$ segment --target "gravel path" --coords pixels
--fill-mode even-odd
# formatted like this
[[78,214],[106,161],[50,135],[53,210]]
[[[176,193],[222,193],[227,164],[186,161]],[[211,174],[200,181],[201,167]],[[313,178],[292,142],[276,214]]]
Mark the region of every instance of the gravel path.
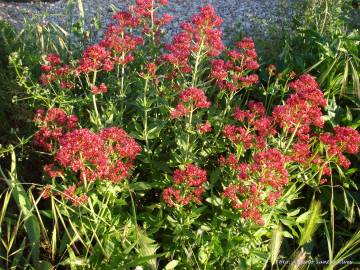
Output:
[[[166,12],[171,14],[175,18],[167,28],[166,35],[168,38],[177,32],[179,23],[190,18],[193,13],[197,12],[198,8],[207,4],[212,4],[224,21],[223,25],[225,30],[240,26],[243,31],[247,34],[254,37],[265,34],[274,26],[283,29],[290,29],[291,21],[294,11],[294,3],[300,1],[292,0],[169,0],[169,5],[162,8],[161,13]],[[66,14],[72,13],[76,17],[78,13],[77,0],[61,0],[54,3],[10,3],[0,2],[0,19],[5,19],[9,21],[20,29],[24,18],[28,19],[34,16],[39,16],[44,21],[55,22],[61,26],[65,26],[69,18]],[[123,9],[134,2],[133,0],[83,0],[86,20],[87,24],[97,15],[104,26],[110,22],[113,8]],[[225,36],[230,36],[233,31],[229,30]]]

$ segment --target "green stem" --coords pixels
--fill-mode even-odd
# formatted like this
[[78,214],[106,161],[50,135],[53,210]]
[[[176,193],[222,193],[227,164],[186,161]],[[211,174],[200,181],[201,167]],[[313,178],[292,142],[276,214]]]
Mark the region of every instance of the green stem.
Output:
[[[96,95],[97,94],[93,94],[92,97],[93,104],[96,115],[96,118],[99,125],[101,126],[101,122],[97,106]],[[95,86],[96,82],[97,73],[96,69],[93,74],[92,86]]]
[[144,129],[143,133],[146,145],[147,150],[149,150],[148,135],[148,115],[147,100],[147,96],[148,86],[149,78],[147,77],[145,81],[144,94],[143,104],[144,108]]
[[294,131],[293,132],[290,138],[289,142],[286,147],[284,151],[284,153],[286,153],[291,144],[292,143],[297,132],[299,127],[299,124],[297,124]]
[[131,201],[131,207],[133,218],[133,222],[135,226],[136,234],[136,243],[138,243],[138,232],[137,217],[135,203],[133,197],[132,192],[129,185],[127,178],[125,181],[127,189],[128,189]]
[[199,65],[201,61],[200,62],[201,55],[204,39],[203,37],[202,40],[200,44],[198,52],[196,56],[194,70],[192,78],[192,87],[195,87],[197,78],[197,74]]
[[189,132],[191,128],[192,124],[192,120],[194,109],[193,110],[193,106],[192,104],[190,108],[190,112],[188,126],[187,138],[186,147],[185,162],[189,161],[188,160],[190,147],[190,132]]

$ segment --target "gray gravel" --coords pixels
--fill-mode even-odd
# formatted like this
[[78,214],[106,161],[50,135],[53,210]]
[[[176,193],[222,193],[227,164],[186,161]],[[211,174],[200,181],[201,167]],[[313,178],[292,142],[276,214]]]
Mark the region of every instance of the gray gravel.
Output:
[[[166,29],[166,37],[168,38],[174,35],[178,30],[179,23],[183,21],[191,18],[191,14],[197,12],[198,8],[207,4],[212,4],[218,13],[224,20],[225,37],[229,38],[234,32],[234,27],[243,31],[248,35],[255,37],[268,34],[270,29],[275,28],[283,30],[291,29],[291,20],[294,14],[294,6],[297,0],[199,0],[195,1],[189,0],[169,0],[169,5],[161,9],[160,13],[166,12],[171,14],[175,18],[172,22]],[[36,17],[41,21],[46,22],[54,22],[63,27],[69,26],[69,13],[76,19],[78,15],[78,11],[77,0],[61,0],[54,3],[10,3],[0,2],[0,19],[8,20],[18,28],[22,27],[24,18],[28,19]],[[110,21],[114,8],[125,9],[128,5],[133,4],[134,0],[83,0],[86,22],[87,27],[94,17],[98,17],[104,28]]]

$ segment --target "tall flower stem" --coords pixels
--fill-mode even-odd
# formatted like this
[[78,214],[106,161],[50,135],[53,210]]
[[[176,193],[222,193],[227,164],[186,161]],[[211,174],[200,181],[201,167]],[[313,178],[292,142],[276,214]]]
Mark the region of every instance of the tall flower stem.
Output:
[[[126,96],[125,93],[125,54],[124,50],[121,54],[121,61],[122,61],[121,65],[121,69],[120,88],[120,96],[121,102],[120,101],[121,110],[120,108],[121,114],[121,123],[123,123],[123,116],[125,108],[124,105],[124,100]],[[124,32],[121,33],[121,38],[124,39]],[[119,74],[118,75],[119,77]]]
[[[196,85],[198,69],[199,65],[201,61],[201,55],[203,46],[204,38],[202,38],[202,40],[200,44],[199,49],[196,55],[195,60],[194,71],[192,77],[192,84],[191,82],[192,87],[195,87]],[[193,105],[191,105],[190,109],[189,120],[187,130],[187,136],[185,152],[185,162],[188,162],[189,155],[190,149],[190,131],[192,124],[193,113],[194,111]]]
[[[96,115],[96,119],[97,123],[101,126],[101,122],[99,112],[97,107],[96,94],[93,93],[92,98],[94,110]],[[97,71],[95,70],[93,74],[93,79],[91,85],[94,86],[95,86],[96,82],[97,75]]]
[[149,150],[148,135],[148,107],[147,96],[149,77],[146,77],[144,89],[143,105],[144,109],[144,118],[143,123],[144,127],[143,134],[145,141],[147,150]]
[[189,120],[187,130],[187,138],[185,151],[185,162],[189,162],[188,161],[190,150],[190,132],[189,132],[192,126],[192,121],[194,109],[192,104],[190,108]]
[[203,47],[204,39],[203,37],[202,40],[200,44],[199,49],[196,55],[195,61],[194,70],[192,78],[192,84],[190,84],[194,87],[196,85],[198,69],[199,65],[201,61],[201,55]]

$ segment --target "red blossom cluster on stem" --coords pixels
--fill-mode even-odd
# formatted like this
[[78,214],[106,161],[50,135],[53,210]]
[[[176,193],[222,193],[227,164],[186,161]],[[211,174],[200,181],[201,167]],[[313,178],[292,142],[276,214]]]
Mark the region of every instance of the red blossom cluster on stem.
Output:
[[133,52],[137,49],[137,47],[144,44],[143,38],[134,34],[135,30],[141,28],[144,33],[154,32],[153,34],[159,36],[159,31],[160,27],[170,22],[172,18],[169,14],[164,14],[162,18],[158,18],[155,10],[157,6],[169,4],[164,0],[159,1],[147,0],[137,0],[135,6],[129,8],[129,11],[120,11],[113,16],[115,23],[111,23],[106,30],[104,38],[97,44],[92,45],[85,49],[78,63],[74,68],[67,65],[61,65],[62,62],[59,55],[53,54],[47,55],[45,64],[40,68],[43,72],[39,80],[45,85],[49,85],[51,83],[58,82],[61,89],[72,89],[76,85],[70,81],[74,79],[74,75],[79,77],[81,74],[92,75],[92,80],[88,79],[88,83],[93,94],[107,93],[107,85],[103,82],[97,85],[96,82],[96,73],[101,72],[109,72],[115,69],[116,66],[124,67],[134,60]]
[[121,181],[128,176],[130,170],[133,166],[133,161],[140,152],[142,150],[135,140],[128,136],[124,130],[115,127],[102,129],[99,133],[95,133],[87,129],[80,129],[69,132],[60,138],[59,143],[59,148],[55,155],[55,160],[61,167],[74,173],[79,173],[81,181],[92,182],[96,180],[107,180],[116,183]]
[[320,134],[319,139],[321,142],[327,146],[328,155],[333,157],[337,159],[340,165],[345,168],[349,168],[351,164],[349,160],[345,157],[344,153],[357,154],[359,150],[360,136],[359,132],[354,129],[350,127],[341,127],[339,126],[334,128],[335,134],[328,133],[324,133]]
[[237,210],[241,211],[241,215],[244,219],[253,221],[259,224],[263,224],[261,209],[263,205],[273,206],[281,195],[284,188],[288,182],[288,173],[285,167],[287,159],[279,150],[274,148],[257,153],[253,157],[254,161],[248,164],[239,162],[235,155],[231,154],[226,158],[221,155],[219,162],[222,167],[228,167],[232,173],[236,174],[238,180],[234,183],[229,184],[224,190],[223,195],[230,200],[232,207]]
[[193,110],[197,109],[198,108],[209,108],[211,104],[211,103],[207,98],[203,90],[194,87],[190,87],[183,91],[179,94],[180,102],[176,107],[176,108],[172,110],[170,114],[173,119],[179,118],[188,114]]
[[41,65],[41,69],[42,73],[40,77],[40,82],[45,86],[50,84],[54,82],[58,82],[61,89],[65,89],[70,90],[74,88],[74,83],[70,81],[70,77],[72,76],[73,72],[69,65],[63,64],[59,55],[55,54],[48,54],[45,58],[45,64]]
[[176,169],[173,174],[173,178],[174,186],[166,188],[163,193],[163,198],[166,203],[170,206],[174,206],[176,204],[183,205],[187,205],[192,202],[199,203],[201,202],[201,197],[205,190],[202,185],[207,181],[207,175],[206,171],[192,164],[187,164],[185,170]]
[[257,56],[254,43],[251,38],[244,38],[239,42],[237,44],[237,48],[229,51],[227,53],[229,60],[217,59],[211,61],[211,71],[210,75],[215,81],[218,87],[223,91],[236,92],[246,87],[248,87],[258,82],[259,78],[257,74],[249,73],[255,71],[260,67],[257,61]]
[[55,143],[58,142],[61,136],[68,131],[75,129],[77,125],[78,119],[76,115],[67,115],[66,112],[61,109],[57,108],[51,108],[46,112],[42,109],[38,109],[35,114],[34,121],[37,125],[39,127],[39,131],[36,132],[34,136],[34,144],[38,146],[42,149],[47,152],[54,151]]
[[286,129],[290,134],[295,132],[299,140],[304,141],[309,141],[311,126],[314,126],[322,128],[324,124],[322,109],[326,106],[326,101],[321,90],[319,89],[319,85],[311,75],[301,75],[299,79],[289,84],[289,87],[295,90],[295,93],[290,95],[290,97],[286,99],[285,105],[279,105],[275,107],[272,114],[275,120],[282,129]]
[[173,65],[174,69],[184,73],[188,73],[191,72],[190,61],[190,56],[193,54],[197,54],[206,53],[209,57],[218,56],[225,48],[222,42],[222,33],[219,27],[222,25],[222,19],[216,14],[215,10],[210,4],[201,8],[198,14],[193,15],[191,22],[185,22],[180,25],[182,31],[176,35],[175,35],[171,44],[166,45],[167,53],[163,55],[162,59]]
[[[35,134],[34,143],[49,151],[55,151],[54,162],[44,166],[44,172],[52,178],[61,177],[71,174],[80,176],[80,183],[93,182],[96,180],[109,181],[113,183],[117,183],[129,176],[130,171],[133,167],[133,162],[137,155],[142,151],[140,145],[122,129],[116,127],[106,128],[97,133],[85,128],[80,129],[76,129],[77,117],[73,115],[68,116],[63,110],[56,108],[52,108],[47,112],[40,110],[37,111],[34,121],[40,125],[40,130]],[[69,188],[67,194],[66,198],[77,198],[69,196],[74,190]],[[77,200],[69,199],[74,203],[78,202]]]
[[250,101],[248,105],[249,110],[242,110],[236,106],[233,116],[241,125],[240,127],[235,125],[230,124],[225,126],[223,130],[224,136],[231,141],[235,145],[241,144],[245,150],[252,148],[258,149],[266,147],[266,138],[269,136],[274,136],[276,132],[275,126],[272,117],[265,115],[265,109],[262,103],[258,102]]

